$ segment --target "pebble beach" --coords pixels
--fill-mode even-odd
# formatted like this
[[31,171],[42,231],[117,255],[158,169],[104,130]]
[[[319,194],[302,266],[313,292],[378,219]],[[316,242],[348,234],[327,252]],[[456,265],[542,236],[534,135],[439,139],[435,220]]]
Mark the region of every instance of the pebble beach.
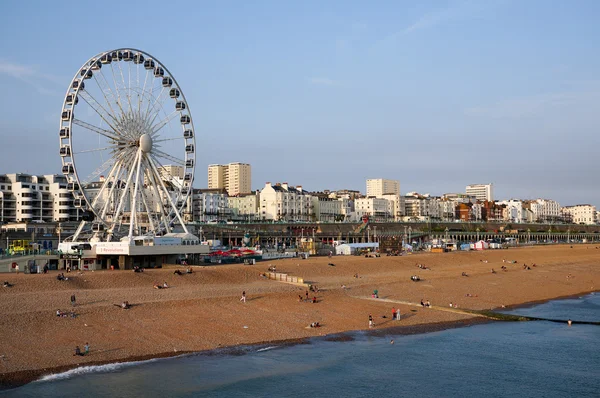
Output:
[[[392,257],[367,258],[359,256],[309,257],[260,262],[254,265],[233,264],[229,265],[195,266],[193,274],[185,274],[185,267],[173,265],[138,273],[128,270],[70,272],[66,281],[56,280],[57,271],[39,275],[3,274],[2,278],[14,286],[0,288],[0,385],[5,388],[30,382],[44,375],[82,366],[148,359],[243,345],[270,343],[298,343],[318,335],[344,340],[347,332],[365,329],[374,334],[420,333],[490,321],[461,310],[498,309],[597,291],[600,283],[600,246],[589,244],[527,247],[473,252],[423,253]],[[303,278],[304,282],[318,287],[318,292],[309,292],[309,301],[299,299],[306,297],[307,286],[269,280],[263,276],[270,266],[276,266],[278,272]],[[91,350],[84,356],[73,356],[76,345],[82,348],[87,342]],[[400,308],[401,320],[391,320],[392,308]],[[56,310],[75,313],[75,317],[56,317]],[[130,309],[119,308],[123,300],[132,304]],[[168,288],[154,289],[153,285],[167,282]],[[432,308],[421,307],[421,300],[430,301]],[[368,314],[373,315],[374,327],[369,329]],[[71,305],[71,295],[76,295],[76,306]],[[308,327],[312,322],[319,322],[319,328]],[[173,273],[178,269],[184,272],[181,276]],[[371,297],[374,290],[378,291],[378,298]],[[246,302],[239,300],[246,291]],[[419,275],[420,281],[410,280]]]

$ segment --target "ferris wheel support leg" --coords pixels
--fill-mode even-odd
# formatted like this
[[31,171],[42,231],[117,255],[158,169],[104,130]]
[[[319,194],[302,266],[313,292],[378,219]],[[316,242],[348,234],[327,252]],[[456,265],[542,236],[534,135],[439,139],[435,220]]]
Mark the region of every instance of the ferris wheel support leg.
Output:
[[82,220],[79,225],[74,235],[73,236],[72,241],[75,242],[79,239],[78,238],[86,223],[87,222]]
[[[172,209],[174,209],[175,214],[179,221],[185,232],[185,233],[189,233],[189,232],[177,208],[170,195],[166,194],[167,198],[169,201],[171,205]],[[157,169],[153,159],[149,158],[149,162],[156,176],[160,175],[160,174]],[[168,191],[164,185],[164,184],[162,180],[160,180],[160,183],[164,191],[168,193]]]
[[145,188],[140,188],[140,168],[142,161],[141,156],[142,158],[142,150],[138,151],[137,167],[135,181],[135,186],[133,196],[133,201],[130,212],[129,238],[131,239],[133,237],[134,225],[135,227],[136,233],[140,234],[139,233],[137,219],[137,199],[140,192]]

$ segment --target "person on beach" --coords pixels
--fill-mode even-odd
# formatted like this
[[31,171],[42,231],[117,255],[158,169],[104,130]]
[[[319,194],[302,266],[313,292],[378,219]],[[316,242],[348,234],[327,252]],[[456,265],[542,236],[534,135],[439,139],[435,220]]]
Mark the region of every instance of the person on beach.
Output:
[[309,293],[307,289],[305,293],[305,298],[308,303],[309,300]]
[[396,320],[400,320],[401,318],[400,310],[399,306],[396,310]]
[[312,300],[312,303],[317,303],[317,299],[315,295]]
[[392,320],[395,320],[396,318],[396,311],[394,307],[392,307]]
[[89,344],[90,343],[86,342],[84,348],[84,355],[90,354],[89,353]]
[[164,288],[168,288],[169,287],[166,281],[164,282],[162,287]]
[[373,326],[373,318],[371,314],[370,313],[368,318],[369,320],[369,327],[372,328]]
[[84,355],[81,351],[80,347],[78,346],[76,346],[75,351],[73,355],[74,356],[82,356]]
[[241,301],[245,303],[246,303],[246,293],[247,292],[243,291],[240,300]]
[[76,298],[75,294],[72,294],[71,299],[71,305],[74,306],[76,305]]

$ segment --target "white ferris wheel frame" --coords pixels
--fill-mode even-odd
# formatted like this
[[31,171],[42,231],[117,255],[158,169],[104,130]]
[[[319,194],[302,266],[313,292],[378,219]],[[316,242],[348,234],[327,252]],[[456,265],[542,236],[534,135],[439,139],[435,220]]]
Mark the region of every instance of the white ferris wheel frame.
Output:
[[[196,136],[189,104],[180,86],[174,76],[157,58],[142,50],[131,48],[120,48],[102,52],[88,59],[76,72],[66,92],[61,113],[59,134],[62,171],[68,182],[68,189],[73,193],[75,206],[90,211],[96,216],[91,230],[97,233],[106,228],[108,241],[119,234],[125,212],[124,206],[126,196],[133,196],[130,210],[129,237],[141,230],[138,220],[138,196],[148,212],[144,184],[138,184],[142,170],[142,178],[147,177],[159,203],[160,210],[155,226],[152,216],[146,212],[150,226],[146,234],[170,233],[176,220],[188,232],[181,214],[191,196],[196,164]],[[103,136],[113,141],[112,157],[95,171],[98,175],[110,168],[109,174],[105,179],[96,198],[91,200],[77,170],[73,141],[73,124]],[[137,65],[139,78],[139,67],[143,67],[146,74],[141,96],[149,95],[147,108],[143,122],[148,122],[148,118],[152,117],[151,122],[143,126],[144,136],[150,136],[150,140],[115,129],[106,118],[124,117],[128,116],[123,108],[129,104],[129,112],[133,112],[131,93],[131,69],[129,69],[129,86],[125,83],[121,62]],[[160,143],[158,132],[177,116],[180,120],[183,136],[164,140],[184,139],[184,160],[156,149],[157,155],[153,153],[153,139]],[[156,158],[169,159],[184,167],[183,183],[171,184],[174,190],[168,190],[158,169],[163,166]],[[93,125],[75,118],[75,109],[80,98],[84,100],[106,124],[106,128]],[[168,100],[172,89],[178,90],[178,96],[174,98],[176,103],[175,110],[163,119],[154,124],[161,111],[165,113],[164,102]],[[93,79],[103,95],[100,103],[88,93],[86,99],[85,82]],[[145,90],[149,70],[151,79],[163,79],[161,92],[155,98],[152,92],[154,84],[150,84],[149,93]],[[113,193],[117,187],[120,198],[111,220],[106,219]],[[97,208],[97,200],[106,188],[111,190],[103,208]],[[114,86],[112,87],[102,72],[102,66],[111,68]],[[124,166],[128,170],[125,188],[119,187],[121,170]],[[122,87],[126,92],[120,93],[113,63],[118,63]],[[76,240],[87,222],[83,220],[72,240]],[[169,93],[155,109],[165,90]],[[164,78],[172,79],[172,83],[165,87]],[[152,61],[152,68],[145,67],[144,61]],[[109,101],[106,88],[110,91],[114,101]],[[106,87],[103,87],[98,76],[102,76]],[[141,98],[137,110],[141,117]],[[134,173],[135,179],[134,188],[130,187]],[[129,61],[122,58],[125,53],[129,56]],[[122,93],[126,98],[127,103],[123,104]],[[117,60],[109,58],[117,53]],[[183,101],[183,109],[176,108]],[[112,108],[118,106],[121,113]],[[156,74],[161,68],[163,73]],[[109,57],[108,62],[101,61]],[[106,166],[112,160],[114,164]]]

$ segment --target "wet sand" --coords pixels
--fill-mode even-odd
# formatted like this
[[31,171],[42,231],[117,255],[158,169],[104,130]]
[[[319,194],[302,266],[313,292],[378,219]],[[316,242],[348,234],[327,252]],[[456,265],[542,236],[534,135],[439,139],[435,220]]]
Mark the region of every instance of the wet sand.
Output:
[[[3,274],[2,278],[13,283],[15,287],[0,289],[0,384],[4,387],[22,384],[50,373],[56,373],[80,366],[155,358],[243,345],[274,343],[294,344],[319,335],[341,340],[351,338],[348,332],[369,329],[375,335],[420,333],[490,321],[448,309],[450,301],[460,309],[486,309],[514,306],[600,290],[600,250],[593,245],[561,245],[478,252],[427,253],[396,257],[365,258],[358,256],[280,260],[247,265],[229,265],[194,267],[194,274],[173,275],[176,266],[136,273],[129,271],[102,271],[66,274],[68,281],[56,281],[57,271],[44,275]],[[276,265],[277,271],[304,278],[305,282],[317,285],[321,291],[308,294],[318,302],[299,302],[299,295],[305,297],[306,287],[268,280],[260,276],[270,265]],[[71,311],[70,296],[77,295],[76,318],[56,317],[56,310]],[[83,347],[88,341],[91,353],[83,357],[73,356],[75,345]],[[401,320],[391,320],[391,308],[400,306]],[[126,311],[115,305],[128,300],[134,306]],[[154,289],[153,284],[166,282],[171,286],[167,289]],[[434,308],[422,308],[418,304],[421,300],[430,301]],[[375,327],[368,329],[368,314],[374,315]],[[247,292],[247,303],[240,302],[241,291]],[[374,289],[378,289],[380,300],[370,298]],[[312,322],[320,322],[321,328],[306,328]],[[411,282],[410,275],[420,275],[421,281]],[[428,270],[418,268],[417,264],[424,264]],[[524,262],[532,269],[523,270]]]

